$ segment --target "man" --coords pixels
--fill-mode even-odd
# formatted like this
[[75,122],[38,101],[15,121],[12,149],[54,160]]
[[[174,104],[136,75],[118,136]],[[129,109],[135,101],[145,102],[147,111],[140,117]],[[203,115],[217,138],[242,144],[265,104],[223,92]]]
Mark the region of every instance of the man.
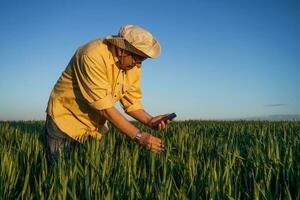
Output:
[[117,101],[121,102],[122,107],[126,113],[149,127],[158,130],[163,129],[170,121],[160,123],[157,128],[152,125],[166,115],[162,115],[153,117],[144,110],[141,104],[142,97],[141,88],[141,64],[147,58],[157,58],[160,54],[160,45],[150,32],[140,27],[132,25],[127,25],[120,28],[118,36],[110,36],[104,39],[96,39],[78,48],[71,60],[52,90],[49,100],[47,109],[46,132],[45,130],[46,139],[47,155],[49,159],[57,158],[58,152],[67,150],[71,143],[75,141],[80,142],[89,136],[99,139],[108,131],[107,120],[123,133],[130,137],[132,140],[136,140],[139,144],[156,153],[164,150],[164,142],[159,138],[153,136],[149,133],[140,130],[126,119],[114,106]]

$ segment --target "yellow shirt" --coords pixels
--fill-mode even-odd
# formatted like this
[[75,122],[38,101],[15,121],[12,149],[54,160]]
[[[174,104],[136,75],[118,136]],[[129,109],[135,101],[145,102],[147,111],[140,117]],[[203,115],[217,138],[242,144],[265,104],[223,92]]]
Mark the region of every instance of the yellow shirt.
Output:
[[51,93],[46,111],[51,117],[57,126],[64,132],[74,139],[80,141],[89,135],[100,140],[102,134],[108,131],[107,120],[99,114],[99,110],[101,110],[113,107],[116,102],[120,100],[121,105],[125,112],[130,112],[142,108],[141,102],[142,98],[141,85],[141,68],[135,67],[127,71],[123,71],[116,66],[117,58],[115,54],[115,47],[102,39],[96,39],[78,48],[75,54],[70,61],[68,65],[55,85]]

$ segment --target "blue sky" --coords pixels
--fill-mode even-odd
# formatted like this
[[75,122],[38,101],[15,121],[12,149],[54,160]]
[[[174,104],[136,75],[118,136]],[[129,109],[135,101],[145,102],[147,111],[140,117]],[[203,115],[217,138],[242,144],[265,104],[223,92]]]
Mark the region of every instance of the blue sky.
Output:
[[148,59],[143,64],[143,79],[142,83],[144,96],[143,105],[149,113],[155,115],[176,111],[179,119],[223,119],[278,114],[300,114],[300,1],[236,1],[189,1],[46,1],[1,1],[0,6],[0,120],[43,119],[48,98],[52,88],[77,48],[90,40],[117,33],[121,25],[128,24],[139,25],[151,31],[161,43],[162,55],[157,59]]

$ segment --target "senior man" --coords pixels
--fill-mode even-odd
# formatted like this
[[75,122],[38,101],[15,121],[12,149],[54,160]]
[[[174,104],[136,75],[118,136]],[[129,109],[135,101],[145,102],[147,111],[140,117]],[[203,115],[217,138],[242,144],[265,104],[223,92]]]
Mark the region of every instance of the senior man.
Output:
[[147,58],[157,58],[160,54],[160,45],[150,32],[140,27],[132,25],[121,26],[118,36],[109,36],[104,39],[96,39],[78,48],[69,63],[52,90],[48,103],[47,110],[46,129],[45,134],[46,138],[47,158],[55,159],[60,151],[65,152],[74,141],[81,142],[89,135],[99,140],[108,130],[108,121],[123,133],[139,143],[139,144],[156,153],[164,150],[164,143],[161,139],[139,129],[125,118],[113,105],[119,100],[126,113],[149,127],[158,130],[163,129],[170,121],[162,122],[157,126],[152,125],[166,115],[161,115],[153,117],[144,110],[141,104],[142,97],[141,86],[141,64]]

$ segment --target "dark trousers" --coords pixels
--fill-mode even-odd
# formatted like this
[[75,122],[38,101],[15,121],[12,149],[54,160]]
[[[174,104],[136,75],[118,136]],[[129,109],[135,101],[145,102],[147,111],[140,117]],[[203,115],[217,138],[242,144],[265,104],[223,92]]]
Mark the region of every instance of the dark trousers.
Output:
[[70,150],[80,143],[74,140],[65,133],[60,130],[56,125],[55,123],[49,115],[47,115],[45,127],[45,138],[46,154],[48,163],[51,164],[55,161],[57,161],[59,156],[60,155],[65,154],[63,155],[68,155],[70,152]]

